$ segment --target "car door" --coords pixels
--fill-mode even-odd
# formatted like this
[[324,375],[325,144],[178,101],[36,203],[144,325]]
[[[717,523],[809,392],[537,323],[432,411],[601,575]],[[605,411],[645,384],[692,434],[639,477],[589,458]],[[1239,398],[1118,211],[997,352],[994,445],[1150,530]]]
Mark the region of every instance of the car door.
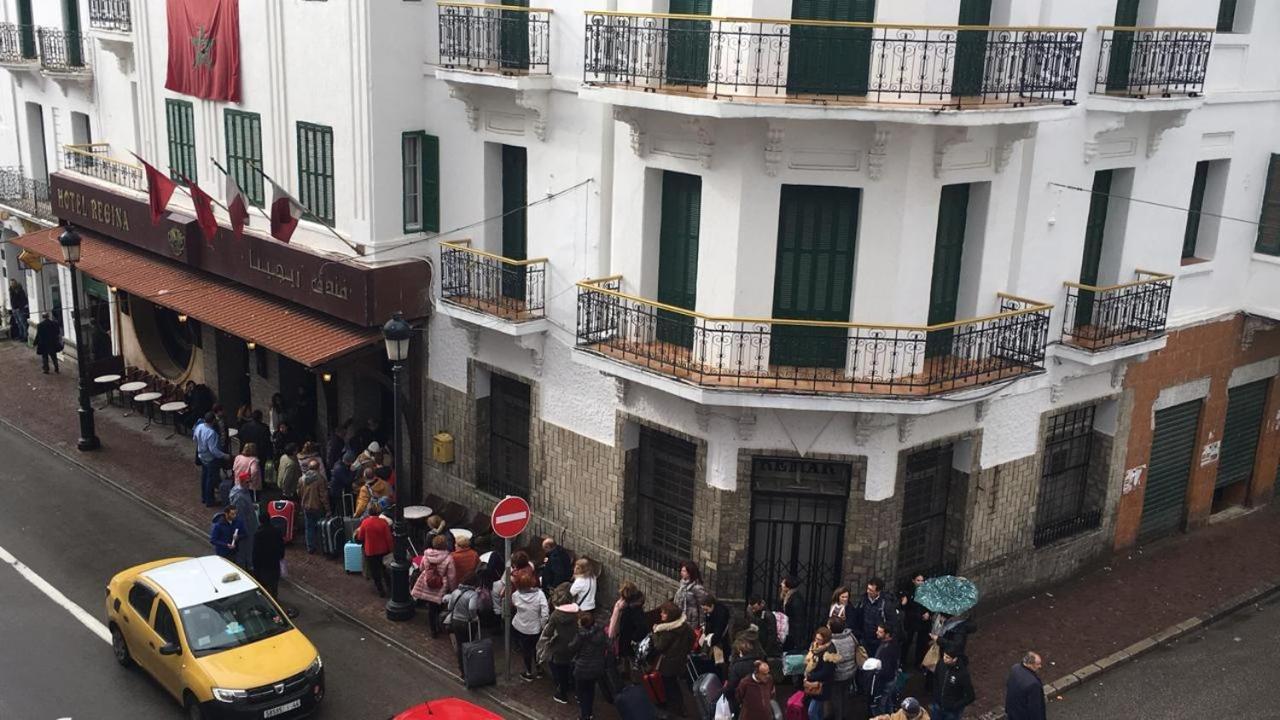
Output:
[[[175,698],[180,699],[183,688],[183,672],[188,656],[188,650],[184,648],[175,615],[167,600],[160,598],[155,604],[154,616],[150,622],[147,652],[153,655],[154,663],[153,676]],[[179,654],[164,655],[159,652],[160,648],[168,644],[176,645],[180,650]]]
[[135,580],[129,590],[127,606],[121,612],[121,628],[132,656],[137,664],[153,675],[155,649],[147,646],[152,633],[149,625],[157,594],[152,588],[140,581]]

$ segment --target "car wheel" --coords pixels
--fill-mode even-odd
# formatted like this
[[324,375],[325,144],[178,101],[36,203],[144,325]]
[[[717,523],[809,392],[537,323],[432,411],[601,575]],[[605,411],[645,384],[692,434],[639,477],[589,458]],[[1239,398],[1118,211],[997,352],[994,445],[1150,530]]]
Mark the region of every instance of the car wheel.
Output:
[[123,667],[131,667],[134,663],[124,637],[119,629],[113,625],[110,629],[111,641],[113,654],[117,662]]
[[190,692],[185,693],[184,706],[188,720],[205,720],[205,716],[198,701],[192,696]]

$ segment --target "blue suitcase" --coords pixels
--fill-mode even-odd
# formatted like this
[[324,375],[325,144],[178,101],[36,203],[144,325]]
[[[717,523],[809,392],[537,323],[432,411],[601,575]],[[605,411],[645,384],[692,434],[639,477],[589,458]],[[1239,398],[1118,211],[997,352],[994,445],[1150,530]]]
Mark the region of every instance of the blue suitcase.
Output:
[[361,544],[353,542],[347,542],[344,546],[344,568],[347,573],[362,573],[363,549]]
[[640,685],[628,685],[619,691],[615,697],[614,703],[618,716],[623,720],[654,720],[656,716],[656,711],[645,689]]

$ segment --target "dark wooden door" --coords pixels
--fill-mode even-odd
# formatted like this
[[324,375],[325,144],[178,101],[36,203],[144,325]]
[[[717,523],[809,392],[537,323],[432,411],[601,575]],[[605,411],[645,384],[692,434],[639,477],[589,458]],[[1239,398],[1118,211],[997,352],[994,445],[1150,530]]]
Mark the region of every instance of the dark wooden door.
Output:
[[[860,188],[783,185],[781,195],[772,317],[779,319],[849,322],[854,267],[855,242],[860,204]],[[848,331],[843,328],[790,325],[773,325],[769,350],[771,365],[803,367],[843,368],[845,363]]]
[[[1079,283],[1085,285],[1097,286],[1099,279],[1100,267],[1103,250],[1110,192],[1113,178],[1113,170],[1097,171],[1094,177],[1085,233],[1085,239]],[[1078,292],[1075,322],[1076,329],[1096,325],[1094,318],[1095,292],[1082,289]]]
[[[663,176],[658,285],[658,302],[692,311],[696,306],[700,215],[701,177],[666,170]],[[656,339],[692,349],[694,328],[692,316],[659,309],[656,318]]]
[[960,527],[948,527],[949,510],[952,500],[953,445],[946,445],[913,453],[906,460],[902,516],[897,555],[897,575],[901,578],[909,578],[918,572],[928,576],[951,574],[955,571],[958,558],[949,538],[962,535]]
[[[527,258],[527,154],[524,147],[502,145],[502,244],[502,256],[512,260],[523,260]],[[519,302],[525,301],[526,266],[503,264],[502,269],[502,296]]]
[[[935,242],[928,319],[928,325],[946,324],[956,320],[970,189],[968,184],[946,185],[942,188]],[[926,344],[926,357],[946,357],[953,354],[952,346],[955,336],[953,328],[928,332]]]
[[983,30],[958,31],[956,37],[956,51],[953,71],[952,96],[976,96],[982,94],[984,82],[988,32],[985,28],[990,25],[991,15],[991,0],[962,0],[957,24],[963,26],[983,26]]
[[[1111,50],[1109,55],[1106,87],[1108,91],[1121,91],[1129,89],[1135,40],[1134,31],[1113,31]],[[1133,27],[1137,24],[1140,0],[1117,0],[1117,6],[1114,25],[1118,27]]]
[[[787,87],[788,93],[863,96],[868,93],[870,62],[874,40],[872,28],[829,27],[808,25],[791,25]],[[799,20],[874,22],[876,0],[792,0],[792,19]]]
[[[710,38],[710,21],[667,20],[666,80],[669,84],[696,87],[705,86],[707,82]],[[668,11],[672,14],[693,15],[711,15],[711,0],[671,0]]]

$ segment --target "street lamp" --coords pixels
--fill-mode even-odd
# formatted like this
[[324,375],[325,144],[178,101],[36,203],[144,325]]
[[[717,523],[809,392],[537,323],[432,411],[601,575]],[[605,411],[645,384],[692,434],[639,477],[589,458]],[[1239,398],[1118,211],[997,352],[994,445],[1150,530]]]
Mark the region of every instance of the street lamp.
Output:
[[398,456],[401,446],[399,433],[400,421],[400,378],[404,362],[409,353],[412,328],[398,311],[382,328],[388,358],[392,365],[393,399],[392,449],[393,453],[393,465],[397,468],[403,487],[398,487],[393,526],[394,544],[393,561],[390,568],[391,580],[391,596],[386,605],[386,617],[393,621],[406,621],[414,616],[415,610],[409,587],[409,561],[407,555],[407,529],[404,518],[404,503],[416,499],[409,485],[414,473],[405,471]]
[[79,415],[80,436],[77,444],[78,450],[85,451],[97,450],[101,445],[95,431],[94,413],[91,403],[87,377],[86,360],[82,338],[79,285],[76,264],[81,260],[81,236],[69,225],[59,236],[59,242],[64,260],[70,268],[72,303],[72,323],[75,333],[76,352],[78,373]]

